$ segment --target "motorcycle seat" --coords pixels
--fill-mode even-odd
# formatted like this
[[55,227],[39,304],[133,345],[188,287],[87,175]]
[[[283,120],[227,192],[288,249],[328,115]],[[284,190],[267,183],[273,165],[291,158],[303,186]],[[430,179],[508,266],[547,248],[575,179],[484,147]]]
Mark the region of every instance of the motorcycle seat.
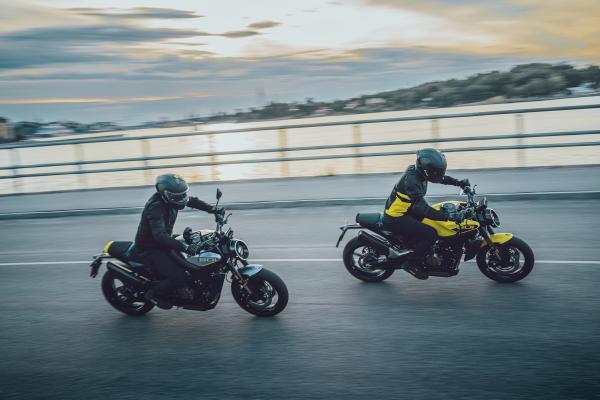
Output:
[[129,264],[133,266],[132,264],[141,264],[130,260],[130,256],[133,249],[134,242],[130,241],[114,241],[109,243],[106,247],[104,251],[108,254],[113,257]]
[[383,224],[383,213],[358,213],[356,216],[356,222],[360,225],[364,227],[369,228],[380,229]]

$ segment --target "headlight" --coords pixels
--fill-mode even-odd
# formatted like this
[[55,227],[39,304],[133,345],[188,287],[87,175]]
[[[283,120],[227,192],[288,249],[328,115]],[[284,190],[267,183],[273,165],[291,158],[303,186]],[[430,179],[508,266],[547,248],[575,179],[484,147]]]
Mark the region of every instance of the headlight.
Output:
[[487,198],[485,197],[483,197],[479,199],[477,206],[478,209],[482,209],[486,207],[487,207]]
[[245,242],[235,239],[237,240],[232,240],[229,245],[229,248],[232,253],[236,254],[236,256],[243,260],[246,260],[249,256],[249,249]]
[[498,214],[492,209],[486,209],[484,215],[486,224],[487,224],[493,227],[498,227],[500,224],[500,222]]

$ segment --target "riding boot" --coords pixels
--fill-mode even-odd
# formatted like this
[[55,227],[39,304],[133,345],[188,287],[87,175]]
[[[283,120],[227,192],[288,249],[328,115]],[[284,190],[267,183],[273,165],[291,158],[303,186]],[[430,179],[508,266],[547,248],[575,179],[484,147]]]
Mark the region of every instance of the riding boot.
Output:
[[413,275],[416,279],[424,280],[428,279],[429,275],[420,265],[420,260],[414,257],[408,257],[407,260],[402,263],[402,269],[406,270],[409,274]]
[[160,284],[155,287],[150,289],[144,294],[144,298],[148,301],[154,304],[158,307],[162,309],[170,309],[174,306],[172,303],[162,297],[159,293],[159,288]]

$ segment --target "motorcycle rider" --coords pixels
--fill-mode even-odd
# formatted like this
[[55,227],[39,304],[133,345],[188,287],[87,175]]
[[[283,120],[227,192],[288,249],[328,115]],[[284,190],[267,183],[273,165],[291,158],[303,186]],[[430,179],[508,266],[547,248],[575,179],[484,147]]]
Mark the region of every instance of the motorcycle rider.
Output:
[[173,238],[172,232],[179,211],[188,207],[211,213],[224,213],[224,208],[216,208],[195,197],[188,196],[188,186],[186,182],[181,176],[174,174],[164,174],[156,178],[156,191],[145,204],[135,239],[135,243],[132,258],[140,261],[166,278],[146,292],[145,298],[159,307],[166,309],[172,308],[172,304],[163,298],[175,289],[186,285],[188,277],[187,273],[169,253],[172,249],[194,255],[198,249],[193,245],[188,245]]
[[428,279],[428,274],[421,266],[423,258],[438,238],[435,229],[422,223],[423,218],[428,218],[434,220],[446,221],[450,219],[448,215],[431,207],[424,198],[427,191],[427,182],[458,186],[464,188],[470,185],[468,179],[458,180],[446,175],[447,162],[444,155],[438,150],[431,148],[420,149],[416,154],[417,159],[415,164],[408,167],[394,188],[386,202],[383,222],[384,228],[402,236],[413,240],[413,251],[402,265],[403,269],[419,279]]

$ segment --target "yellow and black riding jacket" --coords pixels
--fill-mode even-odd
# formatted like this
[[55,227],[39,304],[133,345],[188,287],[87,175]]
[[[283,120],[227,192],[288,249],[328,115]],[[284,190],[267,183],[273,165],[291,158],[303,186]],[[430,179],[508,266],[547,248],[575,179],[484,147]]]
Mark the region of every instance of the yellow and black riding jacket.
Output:
[[[424,198],[427,191],[427,182],[417,171],[414,165],[410,165],[406,170],[393,190],[386,202],[385,209],[385,214],[386,218],[396,218],[408,215],[419,220],[426,218],[437,220],[446,220],[447,218],[445,214],[431,207]],[[449,176],[444,176],[441,182],[442,184],[459,186],[460,184],[458,180]]]

